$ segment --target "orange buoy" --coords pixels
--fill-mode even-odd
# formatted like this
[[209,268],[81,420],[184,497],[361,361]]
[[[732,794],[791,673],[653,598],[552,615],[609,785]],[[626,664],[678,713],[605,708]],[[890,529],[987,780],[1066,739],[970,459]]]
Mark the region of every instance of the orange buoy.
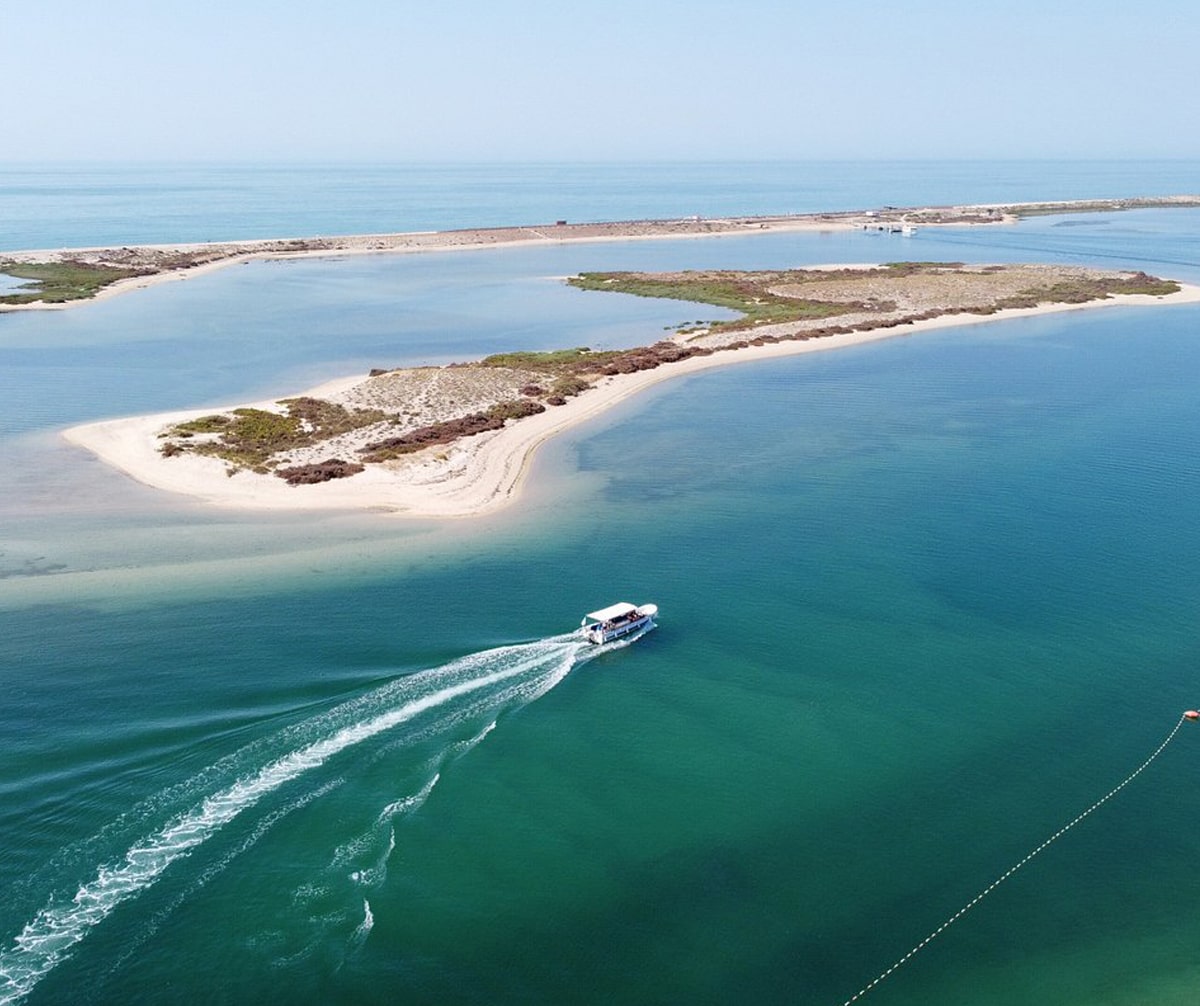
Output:
[[1185,718],[1193,721],[1200,720],[1200,711],[1192,710],[1188,710],[1183,713]]

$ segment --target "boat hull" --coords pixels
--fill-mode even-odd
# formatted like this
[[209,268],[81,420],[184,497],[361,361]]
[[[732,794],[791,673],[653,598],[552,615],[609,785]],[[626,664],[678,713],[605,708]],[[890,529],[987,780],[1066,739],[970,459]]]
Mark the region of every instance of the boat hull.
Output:
[[585,635],[590,644],[601,645],[634,633],[652,624],[652,620],[648,615],[635,620],[610,629],[595,627],[585,630]]
[[[653,626],[658,609],[655,604],[647,604],[635,609],[626,605],[626,611],[621,613],[619,617],[584,625],[581,630],[585,639],[593,645],[602,645],[640,632]],[[601,616],[607,612],[600,612]]]

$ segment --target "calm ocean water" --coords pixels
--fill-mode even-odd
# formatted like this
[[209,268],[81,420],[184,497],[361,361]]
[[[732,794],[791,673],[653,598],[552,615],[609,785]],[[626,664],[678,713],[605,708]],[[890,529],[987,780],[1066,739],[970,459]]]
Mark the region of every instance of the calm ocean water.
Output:
[[584,221],[780,213],[917,205],[1163,195],[1196,192],[1200,164],[1188,161],[831,162],[354,165],[350,164],[268,165],[0,164],[0,250],[432,230],[545,222],[561,219]]
[[[400,524],[375,515],[265,516],[224,512],[143,489],[59,442],[62,426],[106,416],[280,394],[367,366],[444,361],[506,348],[636,344],[706,309],[571,291],[554,278],[583,269],[736,267],[904,259],[1118,263],[1200,282],[1200,211],[1183,210],[1041,218],[1001,230],[922,231],[913,240],[860,234],[798,235],[249,265],[62,313],[0,316],[0,671],[0,1002],[842,1003],[1022,857],[1136,768],[1199,698],[1200,541],[1200,308],[1121,308],[965,328],[672,381],[545,448],[520,508],[479,522]],[[512,222],[1184,192],[1196,164],[1012,165],[725,165],[374,169],[128,168],[0,170],[0,248],[344,232]],[[1200,735],[1191,727],[1126,789],[995,891],[863,1000],[882,1003],[1192,1003],[1200,925],[1193,910],[1200,810],[1190,792]],[[566,635],[584,610],[618,599],[658,602],[662,626],[634,645],[595,655]]]

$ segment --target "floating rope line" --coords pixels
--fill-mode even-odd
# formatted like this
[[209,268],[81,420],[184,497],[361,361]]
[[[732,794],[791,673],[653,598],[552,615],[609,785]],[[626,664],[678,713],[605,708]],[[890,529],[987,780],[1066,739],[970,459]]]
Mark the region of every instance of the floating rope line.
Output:
[[1200,712],[1189,710],[1183,714],[1167,736],[1153,753],[1124,780],[1048,838],[979,893],[894,963],[842,1004],[848,1006],[858,1001],[886,979],[1009,878],[1054,842],[1090,815],[1126,787],[1154,762],[1172,741],[1185,721],[1200,721]]

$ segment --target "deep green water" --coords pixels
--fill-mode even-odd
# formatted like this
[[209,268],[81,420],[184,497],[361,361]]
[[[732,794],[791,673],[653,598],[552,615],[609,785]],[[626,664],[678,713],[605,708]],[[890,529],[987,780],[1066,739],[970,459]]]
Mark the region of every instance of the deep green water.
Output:
[[[317,378],[380,353],[432,354],[424,339],[372,342],[427,292],[428,331],[454,331],[456,348],[503,338],[539,345],[633,341],[692,310],[563,291],[540,278],[593,264],[863,260],[884,239],[853,236],[772,242],[614,245],[537,255],[314,264],[225,274],[36,320],[0,318],[5,360],[40,373],[45,407],[36,422],[9,400],[0,590],[0,976],[0,1002],[842,1003],[1017,861],[1137,767],[1199,698],[1200,525],[1200,307],[1116,309],[978,326],[767,364],[742,365],[666,384],[543,450],[520,509],[475,523],[400,525],[376,516],[241,517],[158,496],[54,443],[56,424],[270,388],[278,376]],[[1186,729],[1136,782],[1023,869],[869,995],[877,1003],[1193,1003],[1197,983],[1198,732]],[[924,236],[903,249],[920,258],[1116,260],[1196,279],[1200,214],[1179,211]],[[658,602],[662,626],[632,645],[595,655],[565,636],[584,610],[619,599]],[[204,315],[206,305],[280,339],[246,347],[244,372],[223,378],[217,365],[239,336]],[[353,339],[328,347],[339,305],[383,281],[396,295],[364,309]],[[94,368],[107,359],[114,383],[97,392]]]

